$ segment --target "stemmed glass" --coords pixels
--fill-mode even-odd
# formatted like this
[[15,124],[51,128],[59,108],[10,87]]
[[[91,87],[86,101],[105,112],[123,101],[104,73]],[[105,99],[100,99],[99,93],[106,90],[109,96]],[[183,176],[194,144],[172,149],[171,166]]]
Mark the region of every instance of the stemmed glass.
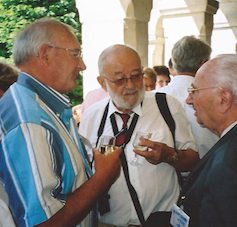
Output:
[[[138,145],[140,141],[141,136],[142,137],[146,139],[149,139],[151,137],[152,133],[142,132],[138,131],[136,134],[135,138],[133,142],[133,146],[134,148],[139,150],[144,151],[148,148],[147,147],[141,146]],[[139,167],[142,165],[141,160],[142,162],[142,157],[139,155],[137,155],[136,152],[134,157],[130,162],[130,164],[134,166]]]
[[100,152],[104,155],[106,155],[114,151],[115,144],[116,138],[112,136],[102,135],[100,138],[98,145],[98,148]]

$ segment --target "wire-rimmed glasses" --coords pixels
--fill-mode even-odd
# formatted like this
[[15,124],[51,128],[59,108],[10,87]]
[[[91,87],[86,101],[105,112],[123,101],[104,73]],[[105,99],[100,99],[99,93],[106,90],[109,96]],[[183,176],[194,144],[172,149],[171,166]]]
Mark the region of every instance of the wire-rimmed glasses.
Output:
[[120,79],[112,80],[111,80],[104,76],[101,77],[103,77],[112,83],[113,83],[117,86],[122,86],[127,83],[130,78],[131,80],[133,83],[136,83],[142,80],[143,78],[144,73],[142,72],[138,73],[134,75],[132,75],[129,77],[131,78],[124,77]]

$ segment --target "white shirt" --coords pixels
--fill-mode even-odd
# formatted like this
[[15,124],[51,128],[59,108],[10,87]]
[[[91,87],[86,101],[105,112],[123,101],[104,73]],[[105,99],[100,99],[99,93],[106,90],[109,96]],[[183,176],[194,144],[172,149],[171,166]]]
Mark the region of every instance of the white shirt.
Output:
[[[129,173],[131,182],[137,193],[144,213],[145,219],[152,213],[156,211],[171,211],[173,204],[177,201],[179,194],[179,185],[175,169],[167,163],[163,163],[156,165],[152,165],[143,158],[143,162],[141,167],[134,167],[128,162]],[[142,107],[139,105],[132,110],[140,116],[130,141],[127,145],[125,149],[127,160],[131,160],[134,156],[133,147],[132,143],[137,131],[149,132],[153,134],[150,140],[164,143],[171,147],[174,147],[172,135],[159,110],[155,98],[155,93],[146,92]],[[139,221],[128,190],[123,172],[122,170],[119,177],[109,190],[110,199],[109,199],[111,211],[100,218],[101,222],[118,226],[125,226],[129,224],[139,225]],[[90,141],[95,148],[97,137],[97,132],[106,106],[109,101],[109,109],[103,133],[105,135],[113,135],[111,123],[109,118],[115,111],[119,112],[108,97],[89,107],[82,117],[79,129],[79,133]],[[189,149],[197,150],[197,146],[191,131],[191,126],[180,103],[171,96],[167,96],[168,105],[176,124],[176,147],[179,149]],[[118,126],[118,130],[121,130],[123,122],[120,116],[115,114],[116,121]],[[133,113],[129,120],[128,127],[131,122]]]
[[222,133],[220,138],[221,138],[226,134],[236,125],[237,125],[237,121],[234,122],[225,129]]
[[191,105],[186,104],[186,100],[188,96],[187,88],[190,87],[193,82],[194,78],[194,77],[186,75],[176,75],[168,85],[159,89],[152,91],[153,92],[163,92],[172,96],[176,98],[182,105],[185,111],[188,118],[191,123],[194,136],[199,147],[199,155],[201,159],[219,139],[219,137],[208,129],[201,125],[197,123],[196,116],[194,115],[195,111]]

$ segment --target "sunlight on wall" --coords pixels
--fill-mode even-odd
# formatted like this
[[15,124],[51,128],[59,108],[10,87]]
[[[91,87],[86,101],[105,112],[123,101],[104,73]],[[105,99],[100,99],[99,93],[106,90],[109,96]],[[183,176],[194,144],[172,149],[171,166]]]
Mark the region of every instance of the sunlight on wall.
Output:
[[211,57],[215,57],[217,55],[227,53],[236,53],[235,48],[236,43],[236,39],[234,35],[232,30],[229,27],[228,29],[229,25],[228,22],[225,16],[219,8],[216,15],[214,15],[214,29],[213,29],[211,41],[212,51]]

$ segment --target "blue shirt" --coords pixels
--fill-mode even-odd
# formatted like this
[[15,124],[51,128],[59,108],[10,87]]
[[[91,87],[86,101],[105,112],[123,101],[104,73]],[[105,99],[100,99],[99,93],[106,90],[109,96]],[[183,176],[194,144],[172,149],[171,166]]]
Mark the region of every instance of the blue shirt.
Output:
[[[11,86],[0,100],[0,177],[3,181],[9,197],[9,205],[13,213],[17,226],[33,226],[45,221],[63,207],[69,194],[82,185],[92,173],[81,149],[81,144],[72,115],[70,100],[64,96],[27,74],[20,72],[17,83]],[[88,217],[82,221],[81,226],[88,226]]]

